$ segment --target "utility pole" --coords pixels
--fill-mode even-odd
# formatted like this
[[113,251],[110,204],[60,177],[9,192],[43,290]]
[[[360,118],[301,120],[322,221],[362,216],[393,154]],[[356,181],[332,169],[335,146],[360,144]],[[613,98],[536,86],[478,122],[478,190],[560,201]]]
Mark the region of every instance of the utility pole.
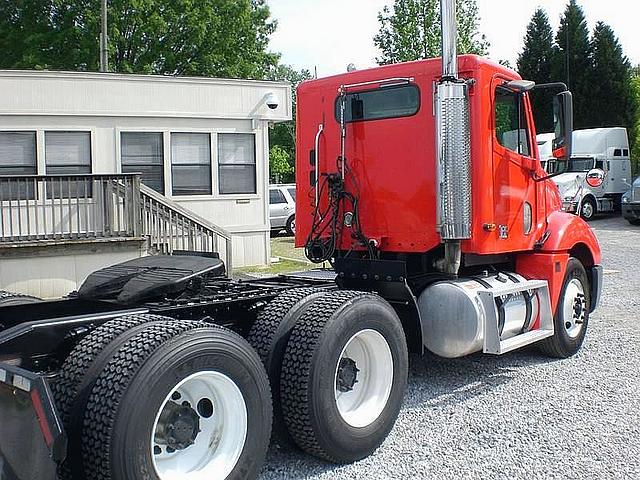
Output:
[[569,33],[569,19],[567,16],[567,20],[565,26],[565,44],[566,46],[565,51],[566,73],[566,80],[567,88],[571,89],[570,88],[571,84],[570,83],[570,56]]
[[101,24],[100,47],[100,72],[108,72],[108,47],[107,24],[107,0],[101,0]]

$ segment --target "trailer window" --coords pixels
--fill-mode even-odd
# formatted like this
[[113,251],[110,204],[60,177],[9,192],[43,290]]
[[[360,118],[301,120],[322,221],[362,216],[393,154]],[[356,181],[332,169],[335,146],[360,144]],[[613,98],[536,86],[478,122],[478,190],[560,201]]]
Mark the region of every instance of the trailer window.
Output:
[[[36,131],[26,131],[24,132],[0,132],[0,176],[27,175],[37,175],[36,140]],[[0,184],[0,202],[4,200],[23,199],[35,199],[35,187],[29,182],[17,182],[10,179],[3,179]]]
[[171,133],[171,140],[172,196],[195,195],[211,195],[212,191],[211,168],[211,144],[210,133]]
[[499,143],[506,148],[525,156],[530,156],[529,138],[524,106],[523,100],[522,96],[511,91],[501,87],[497,87],[495,99],[495,123],[496,137]]
[[[346,94],[344,98],[344,117],[346,123],[361,121],[384,119],[412,116],[417,113],[420,107],[420,94],[417,85],[403,84],[366,91]],[[342,96],[337,96],[335,103],[335,118],[339,123],[341,119]]]
[[123,173],[141,173],[141,182],[160,193],[164,195],[164,158],[163,133],[159,132],[121,132],[121,169]]

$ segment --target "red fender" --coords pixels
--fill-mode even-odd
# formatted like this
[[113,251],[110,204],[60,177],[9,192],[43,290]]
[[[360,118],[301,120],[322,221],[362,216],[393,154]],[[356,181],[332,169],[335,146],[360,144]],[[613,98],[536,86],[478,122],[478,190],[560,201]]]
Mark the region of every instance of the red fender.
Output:
[[601,264],[601,250],[597,239],[591,228],[585,221],[578,216],[560,211],[555,211],[549,215],[547,229],[549,236],[538,251],[541,252],[569,252],[578,248],[589,254],[590,258],[579,258],[588,266]]
[[588,268],[595,265],[599,265],[601,261],[601,252],[599,244],[592,230],[585,221],[575,215],[560,211],[550,213],[548,220],[548,228],[549,236],[539,249],[534,252],[517,255],[516,266],[516,272],[529,279],[546,279],[549,285],[552,309],[555,313],[567,265],[570,256],[575,256]]

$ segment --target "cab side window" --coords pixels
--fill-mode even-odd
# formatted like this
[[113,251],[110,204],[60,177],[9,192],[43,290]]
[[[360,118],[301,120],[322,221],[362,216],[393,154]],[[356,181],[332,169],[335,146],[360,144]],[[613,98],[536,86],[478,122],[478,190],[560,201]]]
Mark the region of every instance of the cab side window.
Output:
[[496,88],[495,103],[495,132],[498,143],[508,149],[525,156],[531,156],[531,150],[529,144],[529,136],[525,113],[524,104],[522,96],[500,86]]

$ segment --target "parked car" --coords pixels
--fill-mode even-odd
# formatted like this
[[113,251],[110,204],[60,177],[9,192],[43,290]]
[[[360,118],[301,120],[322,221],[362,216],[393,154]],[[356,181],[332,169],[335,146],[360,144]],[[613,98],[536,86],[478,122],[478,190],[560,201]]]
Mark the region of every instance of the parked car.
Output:
[[285,229],[289,235],[295,235],[295,207],[296,191],[295,184],[283,184],[281,185],[271,185],[269,189],[269,208],[270,224],[272,232],[277,232]]
[[622,196],[622,211],[624,218],[628,220],[633,225],[640,225],[640,178],[638,176],[632,184],[630,189]]

